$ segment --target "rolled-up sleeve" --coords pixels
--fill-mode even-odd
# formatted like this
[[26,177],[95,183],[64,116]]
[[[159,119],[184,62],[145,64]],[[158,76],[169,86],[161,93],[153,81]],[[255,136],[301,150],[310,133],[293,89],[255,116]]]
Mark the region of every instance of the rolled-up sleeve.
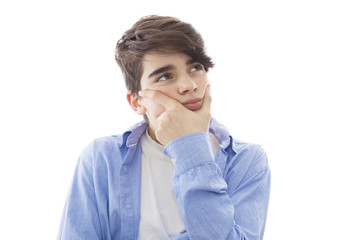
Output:
[[[258,145],[252,145],[243,152],[247,154],[235,154],[232,159],[228,159],[227,176],[221,171],[212,154],[210,140],[208,133],[200,132],[187,135],[177,139],[167,144],[164,149],[165,154],[175,160],[175,171],[172,189],[176,197],[186,229],[186,235],[190,239],[238,239],[257,240],[263,237],[268,206],[270,186],[270,172],[267,161],[266,155]],[[246,172],[238,175],[237,172]]]

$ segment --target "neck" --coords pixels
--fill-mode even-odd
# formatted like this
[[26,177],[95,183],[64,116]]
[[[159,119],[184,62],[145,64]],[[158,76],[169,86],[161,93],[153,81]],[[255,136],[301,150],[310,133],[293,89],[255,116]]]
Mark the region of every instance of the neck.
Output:
[[157,142],[157,143],[162,145],[157,139],[156,137],[154,128],[149,124],[148,129],[148,133],[151,138],[156,142]]

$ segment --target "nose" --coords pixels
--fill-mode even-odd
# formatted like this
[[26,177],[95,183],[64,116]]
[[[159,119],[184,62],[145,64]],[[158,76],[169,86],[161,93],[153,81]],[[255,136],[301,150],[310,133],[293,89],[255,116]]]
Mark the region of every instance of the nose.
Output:
[[195,92],[197,91],[198,87],[195,81],[188,75],[182,75],[178,82],[178,89],[180,94],[183,94]]

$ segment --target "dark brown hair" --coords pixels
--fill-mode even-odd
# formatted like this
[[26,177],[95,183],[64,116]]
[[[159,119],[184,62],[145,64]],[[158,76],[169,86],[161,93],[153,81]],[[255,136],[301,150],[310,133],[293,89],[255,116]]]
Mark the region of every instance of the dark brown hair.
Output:
[[145,54],[149,52],[165,53],[178,52],[183,53],[189,56],[195,61],[203,65],[206,71],[214,65],[210,57],[205,54],[204,43],[200,35],[190,24],[183,22],[176,18],[171,17],[151,15],[142,18],[137,22],[127,31],[123,35],[121,39],[117,42],[115,54],[115,58],[123,73],[127,89],[136,94],[141,90],[140,80],[143,72],[142,63],[142,59]]

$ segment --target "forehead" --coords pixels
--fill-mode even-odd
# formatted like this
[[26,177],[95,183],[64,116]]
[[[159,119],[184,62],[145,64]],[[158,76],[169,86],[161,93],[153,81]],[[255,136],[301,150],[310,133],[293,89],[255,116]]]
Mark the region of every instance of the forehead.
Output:
[[175,66],[181,64],[187,64],[191,58],[187,55],[183,53],[159,53],[149,52],[144,55],[142,60],[143,68],[144,71],[152,69],[157,68],[170,64],[175,65]]

